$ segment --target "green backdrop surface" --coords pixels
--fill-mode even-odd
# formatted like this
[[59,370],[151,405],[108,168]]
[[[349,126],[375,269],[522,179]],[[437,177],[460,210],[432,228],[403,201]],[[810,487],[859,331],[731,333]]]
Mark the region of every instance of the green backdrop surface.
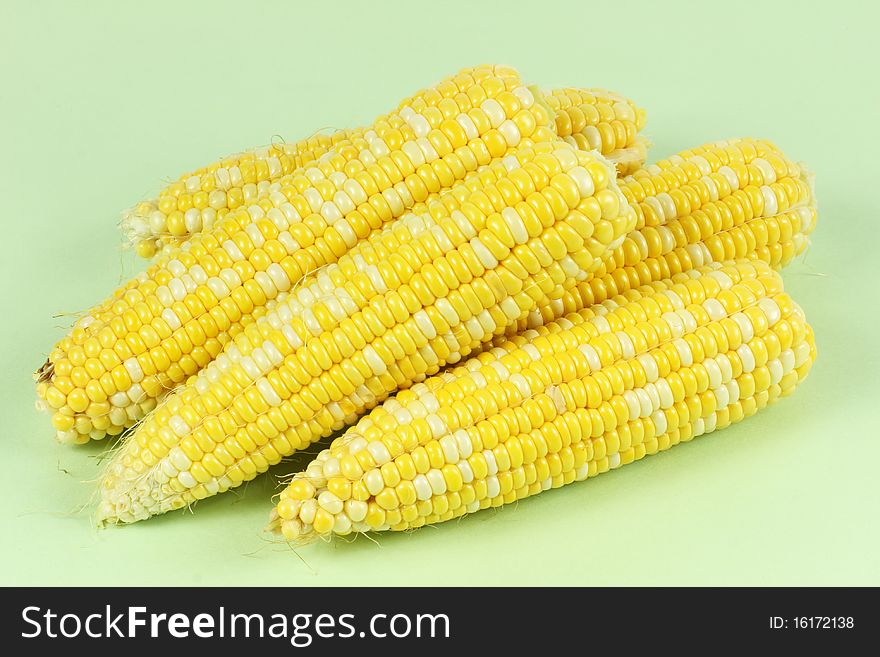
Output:
[[[277,584],[297,586],[348,584],[880,584],[878,336],[878,149],[877,14],[869,2],[554,2],[243,2],[57,3],[4,1],[0,7],[0,161],[3,298],[0,442],[0,584]],[[294,140],[321,128],[362,125],[410,93],[463,67],[482,62],[508,63],[538,85],[604,86],[627,94],[647,108],[653,160],[710,140],[747,135],[768,138],[816,170],[820,217],[811,248],[784,272],[785,283],[815,328],[820,359],[799,392],[745,423],[581,484],[542,494],[516,506],[409,533],[292,549],[262,533],[279,477],[305,463],[297,458],[245,487],[180,512],[122,529],[97,530],[91,523],[94,484],[107,443],[73,449],[55,444],[47,416],[34,412],[32,375],[75,312],[85,309],[144,266],[121,249],[116,223],[121,209],[156,192],[163,181],[234,150],[269,142],[275,134]]]

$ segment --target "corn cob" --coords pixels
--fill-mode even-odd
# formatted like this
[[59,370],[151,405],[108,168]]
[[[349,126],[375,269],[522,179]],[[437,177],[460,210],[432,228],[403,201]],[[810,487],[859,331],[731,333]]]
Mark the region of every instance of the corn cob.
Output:
[[127,439],[110,464],[101,486],[100,522],[129,522],[177,508],[243,483],[289,454],[338,429],[400,387],[412,384],[463,356],[589,273],[634,224],[636,219],[617,188],[613,168],[597,154],[587,154],[559,141],[519,150],[477,176],[481,183],[456,210],[407,216],[355,247],[350,253],[309,280],[270,313],[249,326],[192,382],[173,394]]
[[517,333],[590,306],[639,286],[713,262],[750,257],[757,258],[778,269],[786,265],[806,248],[816,221],[816,207],[811,173],[789,159],[770,142],[753,139],[737,139],[710,144],[684,151],[618,181],[622,191],[637,214],[637,226],[611,254],[593,276],[565,292],[563,296],[538,309],[509,329],[508,334]]
[[[160,192],[157,198],[143,202],[123,214],[122,226],[128,241],[142,257],[152,258],[158,253],[169,253],[197,233],[209,229],[231,209],[254,203],[271,191],[272,184],[295,170],[318,160],[331,150],[348,159],[369,157],[370,145],[364,138],[367,129],[359,128],[351,130],[341,130],[329,135],[318,134],[296,143],[283,143],[231,156],[183,176]],[[618,165],[618,170],[627,172],[643,163],[646,156],[646,142],[636,136],[645,124],[645,112],[630,100],[616,93],[600,89],[566,89],[553,90],[542,95],[555,116],[556,135],[584,150],[597,150]],[[424,94],[402,101],[398,108],[420,105],[420,100],[435,108],[440,97]],[[383,117],[392,126],[400,128],[402,118],[393,114]]]
[[293,541],[376,530],[403,530],[444,521],[478,510],[507,504],[575,481],[580,481],[735,423],[791,392],[808,373],[816,353],[812,333],[799,308],[783,291],[780,277],[760,261],[744,261],[700,268],[639,289],[510,340],[506,344],[400,393],[361,419],[290,482],[273,511],[270,527]]
[[254,312],[310,272],[335,261],[369,233],[405,213],[409,207],[509,153],[513,147],[555,140],[548,109],[536,101],[511,68],[485,66],[465,71],[418,95],[396,113],[380,118],[364,136],[370,146],[356,155],[327,154],[318,164],[282,177],[274,191],[251,206],[233,209],[213,228],[189,241],[189,247],[162,258],[146,272],[135,278],[77,322],[72,332],[58,343],[36,375],[38,394],[52,411],[57,437],[63,442],[82,442],[120,433],[155,407],[157,399],[205,366],[252,318]]

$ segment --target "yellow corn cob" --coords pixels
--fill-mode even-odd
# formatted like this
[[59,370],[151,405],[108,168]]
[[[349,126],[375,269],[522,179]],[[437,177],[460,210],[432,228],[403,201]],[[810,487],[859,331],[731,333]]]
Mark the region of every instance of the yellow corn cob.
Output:
[[515,71],[504,67],[484,66],[466,70],[413,98],[397,112],[379,119],[364,137],[370,146],[356,155],[328,154],[315,166],[295,171],[279,181],[278,188],[252,205],[231,210],[215,227],[189,240],[187,248],[164,257],[78,321],[72,332],[58,343],[36,375],[38,394],[52,411],[57,437],[64,442],[81,442],[119,433],[142,418],[163,394],[206,365],[252,318],[254,311],[316,269],[334,262],[373,230],[404,214],[411,206],[507,154],[515,147],[555,140],[548,111],[521,82]]
[[807,375],[815,356],[813,335],[800,310],[783,291],[779,276],[760,261],[742,261],[702,268],[659,282],[510,340],[506,344],[398,394],[360,420],[291,481],[273,512],[270,526],[292,541],[375,530],[403,530],[444,521],[481,509],[499,506],[602,473],[735,423],[790,392]]
[[130,435],[112,460],[101,485],[100,522],[130,522],[181,507],[245,482],[286,456],[339,429],[395,390],[435,373],[444,363],[454,362],[543,303],[562,294],[564,287],[587,275],[636,222],[618,189],[612,166],[596,154],[584,153],[561,141],[519,149],[475,178],[483,182],[457,209],[436,214],[409,215],[355,247],[351,252],[307,281],[272,311],[242,331],[217,359],[188,384],[174,393]]
[[[150,258],[159,253],[168,253],[182,244],[192,235],[209,229],[231,209],[254,203],[271,192],[271,185],[293,171],[319,159],[331,150],[348,159],[363,157],[363,150],[370,151],[370,142],[365,139],[366,127],[350,130],[341,130],[329,135],[318,134],[294,144],[279,144],[231,156],[183,176],[160,192],[158,198],[140,203],[123,214],[122,227],[129,241],[141,256]],[[597,150],[617,165],[620,172],[637,168],[646,158],[646,143],[636,135],[645,125],[645,112],[630,100],[616,93],[600,89],[578,89],[568,88],[542,93],[548,107],[555,112],[556,135],[585,150]],[[423,93],[400,103],[397,113],[383,117],[391,127],[401,127],[399,111],[408,106],[418,106],[423,102],[435,108],[444,96]],[[448,103],[440,108],[448,114],[455,110]]]
[[713,262],[750,257],[758,258],[776,268],[782,268],[806,248],[816,220],[816,208],[811,175],[802,165],[794,163],[769,142],[753,139],[735,139],[684,151],[619,181],[622,192],[637,213],[637,226],[611,254],[599,270],[547,306],[541,307],[509,330],[510,334],[540,325],[645,284]]

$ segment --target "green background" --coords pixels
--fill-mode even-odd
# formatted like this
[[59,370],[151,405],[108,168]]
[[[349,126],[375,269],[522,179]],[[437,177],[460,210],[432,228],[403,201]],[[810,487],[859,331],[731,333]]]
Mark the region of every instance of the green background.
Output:
[[[0,179],[2,186],[2,385],[0,496],[2,584],[275,584],[284,585],[379,584],[880,584],[878,337],[878,109],[876,10],[867,2],[583,2],[260,2],[55,3],[2,1],[0,20]],[[177,513],[125,528],[95,529],[91,522],[93,484],[106,443],[76,449],[55,444],[47,416],[34,412],[32,374],[71,319],[56,314],[83,311],[144,265],[119,249],[118,211],[157,192],[163,181],[232,151],[268,142],[276,133],[293,140],[321,128],[361,125],[413,92],[463,67],[483,62],[507,63],[541,86],[603,86],[625,93],[647,108],[653,160],[713,139],[749,135],[771,139],[816,171],[820,217],[811,248],[785,271],[786,287],[804,308],[816,332],[820,359],[799,393],[740,425],[582,484],[543,494],[518,505],[416,532],[292,549],[262,533],[278,477],[306,463],[298,458],[241,489],[199,504],[194,514]]]

